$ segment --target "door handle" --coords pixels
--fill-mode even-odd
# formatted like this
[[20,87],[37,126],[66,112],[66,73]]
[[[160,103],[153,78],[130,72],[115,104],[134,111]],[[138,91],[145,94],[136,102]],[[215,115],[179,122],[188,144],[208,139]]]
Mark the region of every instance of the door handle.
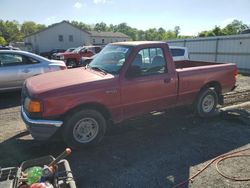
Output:
[[174,80],[173,79],[173,78],[165,78],[164,81],[164,83],[169,83]]

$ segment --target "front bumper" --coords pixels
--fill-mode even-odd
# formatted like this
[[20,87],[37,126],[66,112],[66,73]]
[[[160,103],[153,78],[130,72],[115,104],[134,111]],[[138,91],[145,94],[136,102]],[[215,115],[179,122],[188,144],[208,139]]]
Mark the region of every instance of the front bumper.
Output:
[[42,120],[30,119],[26,114],[22,105],[21,110],[21,116],[26,125],[27,128],[31,134],[34,139],[39,140],[47,140],[52,137],[61,126],[62,126],[63,122],[64,121],[48,120]]

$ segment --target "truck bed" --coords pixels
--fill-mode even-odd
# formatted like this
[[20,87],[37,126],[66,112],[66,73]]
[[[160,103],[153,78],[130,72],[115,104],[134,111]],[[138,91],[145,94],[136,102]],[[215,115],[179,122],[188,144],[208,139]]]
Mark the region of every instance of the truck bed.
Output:
[[202,61],[197,61],[185,60],[183,61],[175,61],[175,65],[176,69],[190,68],[193,67],[210,66],[213,65],[221,65],[225,63],[206,62]]
[[178,75],[178,93],[179,91],[178,103],[181,105],[186,104],[190,104],[190,102],[195,100],[200,89],[205,85],[209,83],[215,83],[215,82],[220,84],[220,88],[222,88],[222,93],[231,91],[233,86],[235,85],[235,80],[234,76],[238,70],[234,64],[228,63],[203,62],[199,61],[176,61],[175,63],[176,71]]

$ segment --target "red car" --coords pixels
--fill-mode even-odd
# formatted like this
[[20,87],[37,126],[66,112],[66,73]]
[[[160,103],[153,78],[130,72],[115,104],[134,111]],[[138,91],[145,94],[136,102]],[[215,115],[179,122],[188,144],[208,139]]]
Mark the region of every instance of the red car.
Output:
[[22,117],[33,137],[39,140],[46,140],[52,137],[57,132],[61,134],[65,142],[70,146],[75,148],[88,146],[96,144],[101,141],[108,127],[111,122],[115,124],[130,118],[155,111],[172,108],[183,105],[192,105],[197,115],[201,117],[209,117],[215,114],[217,105],[223,103],[223,93],[231,91],[235,88],[237,69],[236,64],[229,64],[195,61],[179,61],[174,64],[169,48],[167,44],[162,42],[138,42],[125,42],[109,44],[97,55],[89,65],[84,68],[72,69],[45,74],[28,79],[24,85],[22,93]]
[[71,52],[57,53],[55,59],[63,60],[69,68],[70,67],[75,67],[79,66],[81,58],[84,57],[90,57],[100,52],[101,51],[101,47],[99,46],[82,46],[84,47],[79,47],[74,50]]

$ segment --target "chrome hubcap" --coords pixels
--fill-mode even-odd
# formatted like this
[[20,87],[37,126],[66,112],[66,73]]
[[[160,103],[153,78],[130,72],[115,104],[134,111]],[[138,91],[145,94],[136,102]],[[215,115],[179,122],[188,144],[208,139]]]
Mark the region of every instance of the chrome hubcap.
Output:
[[209,113],[213,108],[215,103],[214,98],[212,95],[208,95],[203,99],[202,104],[202,108],[204,112]]
[[87,143],[91,141],[97,136],[99,129],[98,123],[95,119],[91,118],[84,118],[80,120],[76,123],[76,124],[73,130],[73,135],[75,140],[81,143]]

